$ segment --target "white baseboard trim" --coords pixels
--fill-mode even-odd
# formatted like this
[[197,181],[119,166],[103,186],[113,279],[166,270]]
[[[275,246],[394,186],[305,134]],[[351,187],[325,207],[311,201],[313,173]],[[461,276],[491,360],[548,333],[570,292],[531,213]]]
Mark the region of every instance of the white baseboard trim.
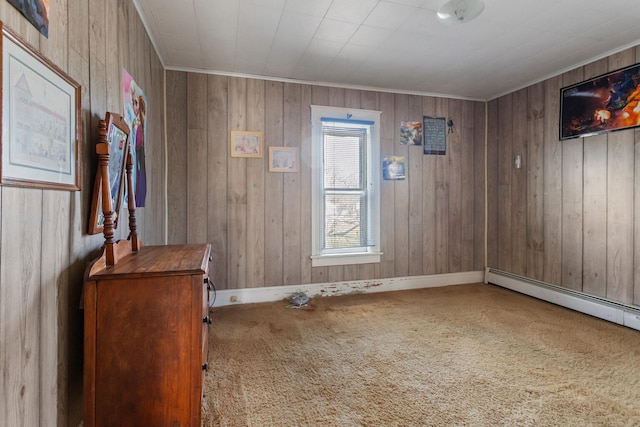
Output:
[[344,295],[354,293],[368,293],[415,289],[475,283],[483,283],[486,272],[480,271],[467,272],[422,276],[414,276],[371,280],[335,282],[325,283],[277,286],[271,287],[249,288],[222,290],[216,291],[216,298],[213,305],[215,307],[230,305],[278,301],[288,299],[293,293],[302,291],[309,297]]
[[635,329],[640,331],[640,308],[633,307],[565,288],[534,280],[521,276],[491,268],[487,268],[485,282],[500,286],[515,291],[558,305],[615,323]]

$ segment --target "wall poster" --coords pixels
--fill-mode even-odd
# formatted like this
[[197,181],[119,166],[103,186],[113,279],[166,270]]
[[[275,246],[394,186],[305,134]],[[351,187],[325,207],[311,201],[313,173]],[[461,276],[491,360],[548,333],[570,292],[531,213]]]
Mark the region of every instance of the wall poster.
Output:
[[133,157],[134,164],[133,183],[135,191],[135,197],[136,207],[144,207],[146,196],[146,180],[145,151],[144,146],[146,138],[146,133],[147,125],[146,121],[147,111],[147,101],[144,93],[125,69],[122,72],[123,88],[124,110],[124,119],[130,129],[130,151]]

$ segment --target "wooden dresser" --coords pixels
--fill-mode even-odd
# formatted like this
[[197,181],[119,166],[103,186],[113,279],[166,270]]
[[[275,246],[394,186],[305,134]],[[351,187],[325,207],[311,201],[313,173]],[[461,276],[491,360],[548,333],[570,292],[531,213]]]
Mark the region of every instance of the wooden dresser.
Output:
[[116,243],[120,254],[115,265],[107,265],[104,254],[90,265],[86,271],[83,295],[84,317],[84,426],[144,426],[199,427],[201,423],[201,401],[203,394],[203,376],[207,366],[207,334],[210,321],[208,314],[210,245],[141,246],[137,251],[127,250],[128,241]]

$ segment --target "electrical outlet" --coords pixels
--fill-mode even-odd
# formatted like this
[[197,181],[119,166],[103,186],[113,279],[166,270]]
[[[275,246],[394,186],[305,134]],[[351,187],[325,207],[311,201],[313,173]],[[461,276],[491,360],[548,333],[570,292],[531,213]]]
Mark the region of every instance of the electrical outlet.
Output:
[[232,295],[230,298],[230,302],[233,302],[231,303],[237,302],[237,297],[236,295]]

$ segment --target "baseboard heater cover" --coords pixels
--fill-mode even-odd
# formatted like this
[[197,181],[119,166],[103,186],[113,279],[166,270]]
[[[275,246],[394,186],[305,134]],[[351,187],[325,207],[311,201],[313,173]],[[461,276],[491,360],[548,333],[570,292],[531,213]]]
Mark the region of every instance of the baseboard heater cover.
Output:
[[542,282],[492,268],[486,268],[485,283],[493,284],[561,306],[634,329],[640,330],[640,308],[633,307],[583,293]]

